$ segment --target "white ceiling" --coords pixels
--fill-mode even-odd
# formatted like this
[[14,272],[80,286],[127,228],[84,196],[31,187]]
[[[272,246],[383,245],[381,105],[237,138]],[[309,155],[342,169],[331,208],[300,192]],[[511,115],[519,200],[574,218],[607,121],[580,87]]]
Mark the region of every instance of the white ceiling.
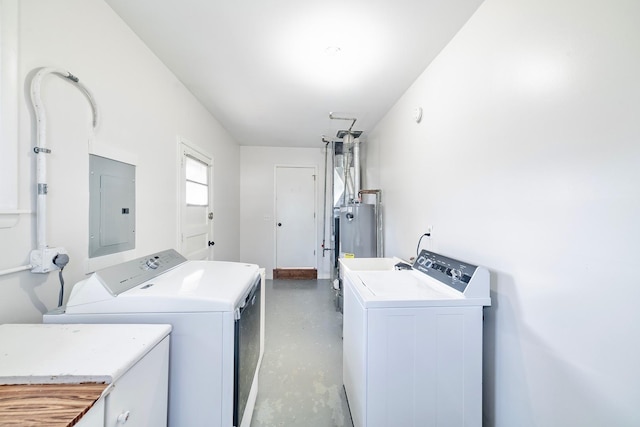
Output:
[[[330,120],[328,112],[358,119],[353,129],[363,131],[363,139],[479,7],[481,0],[136,0],[105,0],[131,28],[242,145],[322,147],[321,134],[334,138],[338,129],[348,129],[351,122]],[[326,52],[329,47],[340,48],[339,53]]]

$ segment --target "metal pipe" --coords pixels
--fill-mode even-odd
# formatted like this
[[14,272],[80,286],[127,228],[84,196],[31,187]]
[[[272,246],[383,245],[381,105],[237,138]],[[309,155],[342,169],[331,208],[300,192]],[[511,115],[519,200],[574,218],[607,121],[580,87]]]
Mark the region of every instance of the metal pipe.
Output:
[[354,194],[357,195],[358,201],[362,201],[361,200],[359,193],[361,189],[361,181],[360,146],[360,140],[357,138],[353,140],[353,152],[354,174],[353,172],[354,178]]
[[344,166],[345,182],[345,201],[344,205],[347,205],[348,203],[352,203],[355,197],[353,182],[352,171],[352,158],[353,154],[351,149],[347,149],[345,144],[343,144],[343,155],[345,167]]
[[[353,141],[354,142],[353,135],[347,133],[343,139],[343,154],[345,157],[345,187],[347,196],[345,204],[353,202],[357,196],[355,185],[355,157]],[[354,166],[354,170],[352,170],[352,163]]]
[[330,112],[329,114],[329,118],[333,120],[343,120],[352,121],[352,123],[348,130],[350,132],[355,124],[357,120],[357,118],[351,118],[335,116],[333,112]]
[[324,171],[324,187],[323,196],[324,200],[323,217],[323,223],[322,246],[321,245],[322,252],[322,256],[324,259],[326,248],[325,250],[326,232],[327,208],[327,179],[328,169],[327,171],[328,163],[328,146],[331,141],[327,139],[323,136],[321,141],[325,142],[325,148]]
[[331,150],[332,154],[331,159],[331,174],[330,185],[332,198],[331,199],[331,224],[330,228],[331,238],[331,250],[333,251],[331,259],[331,279],[335,278],[336,272],[335,270],[337,266],[337,243],[335,225],[335,174],[336,166],[335,155],[335,141],[330,142],[332,146]]

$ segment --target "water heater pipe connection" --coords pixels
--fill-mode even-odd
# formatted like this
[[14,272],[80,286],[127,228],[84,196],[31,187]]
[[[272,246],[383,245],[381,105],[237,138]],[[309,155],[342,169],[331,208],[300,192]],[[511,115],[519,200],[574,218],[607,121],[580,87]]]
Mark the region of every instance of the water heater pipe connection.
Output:
[[329,114],[329,118],[333,120],[343,120],[352,121],[351,125],[348,130],[348,132],[351,132],[357,120],[357,118],[351,118],[335,116],[333,112],[330,112]]

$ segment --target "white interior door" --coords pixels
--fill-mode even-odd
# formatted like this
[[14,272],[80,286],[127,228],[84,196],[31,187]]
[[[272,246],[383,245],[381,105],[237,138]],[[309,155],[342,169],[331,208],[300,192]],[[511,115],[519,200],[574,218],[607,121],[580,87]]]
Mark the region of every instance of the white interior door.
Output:
[[181,150],[180,215],[180,251],[187,259],[202,260],[214,260],[213,247],[213,187],[212,182],[213,160],[182,141],[180,145]]
[[315,204],[316,196],[316,172],[315,167],[291,167],[277,166],[276,171],[276,268],[316,268],[316,208]]

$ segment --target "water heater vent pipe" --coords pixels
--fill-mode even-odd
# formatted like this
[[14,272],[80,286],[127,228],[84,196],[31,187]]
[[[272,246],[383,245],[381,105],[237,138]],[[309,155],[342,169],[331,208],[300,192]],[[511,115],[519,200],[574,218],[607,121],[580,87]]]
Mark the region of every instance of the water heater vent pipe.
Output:
[[[360,145],[360,141],[358,137],[363,133],[360,131],[353,131],[353,128],[358,118],[353,117],[342,117],[330,112],[328,117],[332,120],[343,120],[352,122],[348,130],[338,132],[338,137],[343,139],[343,150],[345,162],[345,202],[350,203],[359,199],[358,195],[361,188],[361,178]],[[350,166],[353,161],[353,173]]]
[[361,170],[360,147],[360,141],[358,137],[353,140],[353,148],[354,170],[354,193],[357,195],[358,201],[361,201],[360,195],[361,185]]

